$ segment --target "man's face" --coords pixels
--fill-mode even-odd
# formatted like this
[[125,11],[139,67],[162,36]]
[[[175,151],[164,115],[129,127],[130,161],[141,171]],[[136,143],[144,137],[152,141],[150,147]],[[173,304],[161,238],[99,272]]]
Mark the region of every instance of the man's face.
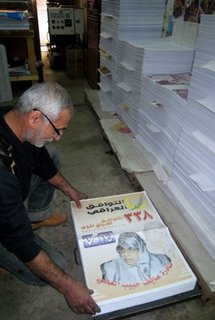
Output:
[[[52,126],[50,122],[46,121],[45,120],[45,116],[39,111],[34,111],[39,113],[40,121],[40,123],[32,130],[27,131],[26,134],[26,141],[27,141],[33,145],[40,147],[44,146],[45,144],[54,140],[59,141],[64,131],[67,127],[71,119],[71,112],[69,109],[65,108],[56,120],[52,121]],[[58,135],[54,128],[54,127],[59,131],[60,135]]]

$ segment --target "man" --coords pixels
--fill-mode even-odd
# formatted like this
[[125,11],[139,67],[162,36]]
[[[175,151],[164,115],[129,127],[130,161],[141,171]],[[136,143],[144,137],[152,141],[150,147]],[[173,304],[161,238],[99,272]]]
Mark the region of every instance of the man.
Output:
[[[32,231],[41,225],[45,225],[48,220],[53,220],[55,216],[50,217],[48,212],[53,193],[52,187],[59,189],[80,207],[80,199],[87,196],[73,187],[58,170],[44,145],[52,140],[59,141],[72,116],[72,103],[68,94],[65,89],[55,82],[47,82],[45,83],[37,84],[26,90],[12,109],[6,110],[1,106],[0,111],[0,267],[4,267],[26,282],[41,285],[48,283],[62,293],[71,309],[76,313],[94,314],[100,310],[90,295],[94,292],[64,272],[62,268],[63,264],[62,256],[52,247],[39,237]],[[46,184],[46,190],[41,193],[40,188],[36,188],[29,196],[33,174]],[[29,194],[27,209],[24,204]]]
[[163,254],[154,254],[149,252],[146,246],[145,242],[137,233],[133,232],[126,232],[119,235],[118,244],[115,250],[118,252],[119,256],[112,260],[105,262],[100,266],[102,273],[102,278],[109,282],[116,282],[120,284],[130,284],[143,283],[150,279],[155,278],[159,275],[171,264],[171,260],[167,255]]

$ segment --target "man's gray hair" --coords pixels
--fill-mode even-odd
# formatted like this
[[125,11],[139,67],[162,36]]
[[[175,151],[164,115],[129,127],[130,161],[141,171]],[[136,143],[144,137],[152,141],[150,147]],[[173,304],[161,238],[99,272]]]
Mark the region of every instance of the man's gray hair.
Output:
[[45,114],[52,119],[56,119],[63,110],[65,108],[69,108],[73,113],[73,105],[70,97],[66,89],[56,82],[45,82],[39,83],[34,85],[25,91],[19,98],[15,108],[20,114],[25,114],[33,110],[33,109],[37,109],[41,111]]

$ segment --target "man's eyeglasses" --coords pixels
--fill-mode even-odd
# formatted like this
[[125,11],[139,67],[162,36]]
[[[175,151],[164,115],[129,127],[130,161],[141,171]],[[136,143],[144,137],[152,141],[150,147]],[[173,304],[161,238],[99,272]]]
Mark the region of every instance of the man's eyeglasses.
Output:
[[48,121],[50,123],[54,130],[57,134],[57,135],[61,136],[63,132],[62,130],[58,130],[51,120],[50,120],[48,116],[43,113],[43,112],[38,109],[34,108],[33,110],[35,111],[39,111]]

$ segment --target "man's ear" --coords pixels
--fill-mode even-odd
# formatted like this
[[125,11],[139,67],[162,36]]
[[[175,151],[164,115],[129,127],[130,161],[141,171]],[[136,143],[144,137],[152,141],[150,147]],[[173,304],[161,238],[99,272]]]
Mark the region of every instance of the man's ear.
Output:
[[28,115],[28,121],[29,125],[33,127],[37,126],[40,122],[41,120],[41,116],[42,116],[40,112],[35,110],[32,110]]

